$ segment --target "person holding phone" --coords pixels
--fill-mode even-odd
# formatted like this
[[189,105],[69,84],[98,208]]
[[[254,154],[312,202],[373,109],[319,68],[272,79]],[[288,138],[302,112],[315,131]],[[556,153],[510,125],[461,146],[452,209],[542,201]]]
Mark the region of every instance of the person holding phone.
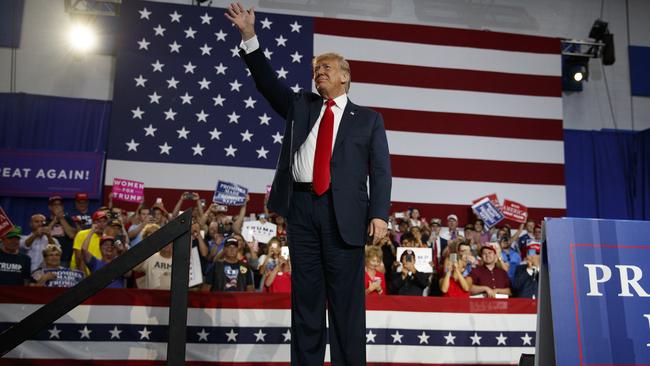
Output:
[[366,264],[365,271],[365,280],[366,286],[365,291],[366,295],[386,295],[385,275],[380,270],[382,262],[382,252],[379,246],[367,246],[365,252],[365,260]]
[[[467,272],[467,255],[458,255],[458,253],[452,253],[444,261],[443,267],[444,269],[444,274],[439,281],[440,289],[444,297],[450,297],[469,298],[470,291],[472,284],[472,279]],[[464,242],[459,244],[459,251],[461,246],[469,246]]]
[[291,293],[291,263],[284,256],[280,255],[277,259],[277,265],[275,265],[273,269],[268,272],[264,281],[264,287],[267,293]]
[[136,222],[129,227],[128,234],[130,241],[132,247],[136,246],[142,239],[142,231],[147,224],[153,224],[155,221],[154,217],[150,213],[150,209],[141,204],[137,209]]
[[415,264],[415,254],[413,250],[407,249],[401,255],[400,260],[402,267],[400,274],[394,277],[391,282],[392,293],[397,295],[422,296],[424,290],[428,285],[429,278],[428,274],[417,271]]
[[532,241],[527,245],[527,255],[523,264],[517,266],[512,287],[514,293],[516,297],[525,298],[536,298],[538,294],[539,284],[540,256],[540,251],[541,247],[540,243]]

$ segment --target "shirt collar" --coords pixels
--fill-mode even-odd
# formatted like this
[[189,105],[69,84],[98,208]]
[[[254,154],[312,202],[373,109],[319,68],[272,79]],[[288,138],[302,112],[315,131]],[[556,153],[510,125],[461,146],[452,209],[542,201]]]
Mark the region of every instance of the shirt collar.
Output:
[[[344,110],[346,106],[348,101],[347,94],[345,93],[333,99],[336,104],[336,107],[341,108],[339,109]],[[327,100],[328,99],[323,99],[323,105]]]

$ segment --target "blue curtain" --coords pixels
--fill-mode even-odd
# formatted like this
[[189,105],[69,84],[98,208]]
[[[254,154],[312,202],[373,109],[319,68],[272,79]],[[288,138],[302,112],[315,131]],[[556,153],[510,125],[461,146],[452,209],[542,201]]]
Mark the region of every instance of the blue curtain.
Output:
[[640,132],[622,131],[588,131],[564,130],[565,159],[565,171],[567,203],[567,215],[573,217],[619,219],[650,220],[650,130]]
[[[106,149],[111,107],[111,102],[81,99],[21,94],[0,93],[0,146],[5,149],[29,149],[100,152]],[[47,198],[30,198],[0,197],[0,204],[15,224],[23,226],[25,232],[31,214],[42,213],[48,215]],[[91,201],[91,210],[99,206],[99,201]],[[73,205],[71,201],[64,204],[69,212]]]

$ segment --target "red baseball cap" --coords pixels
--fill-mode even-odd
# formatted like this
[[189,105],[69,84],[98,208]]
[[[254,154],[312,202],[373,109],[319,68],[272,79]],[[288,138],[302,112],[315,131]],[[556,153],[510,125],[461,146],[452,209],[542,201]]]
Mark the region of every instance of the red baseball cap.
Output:
[[490,243],[486,243],[481,247],[480,252],[481,255],[483,251],[485,249],[487,249],[492,250],[496,255],[497,253],[497,251],[494,246]]
[[89,200],[88,195],[87,193],[83,192],[79,193],[78,192],[75,196],[75,201],[85,201]]
[[95,211],[92,216],[92,220],[95,221],[99,220],[103,218],[107,218],[107,215],[105,211]]
[[100,245],[104,243],[102,242],[109,241],[110,241],[114,243],[115,239],[113,236],[105,235],[101,237],[100,241]]

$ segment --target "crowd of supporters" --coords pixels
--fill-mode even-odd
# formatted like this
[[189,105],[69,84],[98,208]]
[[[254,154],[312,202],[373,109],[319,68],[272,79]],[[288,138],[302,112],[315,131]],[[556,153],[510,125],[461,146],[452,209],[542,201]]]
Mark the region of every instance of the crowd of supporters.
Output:
[[[192,206],[191,247],[199,253],[203,281],[193,288],[203,291],[242,291],[291,292],[291,261],[285,221],[283,217],[267,212],[247,216],[247,206],[243,205],[236,216],[227,216],[225,207],[217,204],[206,205],[196,193],[183,192],[170,213],[160,199],[150,206],[141,204],[135,212],[129,213],[115,205],[110,197],[108,205],[89,213],[87,194],[76,194],[73,213],[65,213],[63,197],[55,196],[48,199],[48,212],[36,213],[31,216],[28,228],[15,227],[1,238],[0,255],[0,285],[70,286],[95,272],[144,240],[181,213],[181,208],[188,200]],[[489,228],[480,220],[460,226],[456,215],[451,213],[445,218],[423,219],[416,207],[405,212],[396,212],[391,215],[387,235],[375,244],[368,242],[365,258],[365,291],[368,296],[400,295],[462,297],[536,297],[540,262],[541,227],[531,220],[514,229],[506,225]],[[169,243],[123,276],[114,280],[108,287],[121,288],[170,289],[173,245]],[[242,230],[245,221],[256,220],[260,226],[275,224],[276,235],[265,242],[245,239]],[[422,252],[430,261],[421,264]]]

